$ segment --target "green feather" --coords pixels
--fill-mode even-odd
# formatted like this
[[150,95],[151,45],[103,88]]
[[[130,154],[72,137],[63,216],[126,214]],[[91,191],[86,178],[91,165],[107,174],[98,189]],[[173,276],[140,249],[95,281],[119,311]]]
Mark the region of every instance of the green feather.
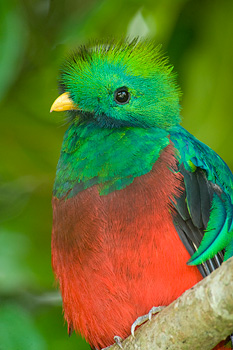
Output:
[[203,169],[206,173],[207,179],[215,186],[218,193],[213,198],[209,222],[203,239],[199,247],[189,261],[189,265],[198,265],[211,258],[220,251],[226,248],[225,261],[227,257],[231,257],[233,236],[233,176],[230,170],[224,161],[211,149],[209,147],[198,140],[181,127],[178,126],[171,129],[171,139],[178,150],[180,155],[179,161],[184,164],[186,170],[193,172],[198,168]]
[[[87,46],[80,49],[71,57],[67,60],[62,69],[60,83],[63,92],[65,91],[69,93],[75,104],[77,104],[81,110],[91,113],[96,120],[102,121],[112,117],[116,121],[123,121],[133,125],[148,126],[167,128],[180,122],[180,108],[179,103],[180,91],[175,81],[175,76],[172,72],[172,67],[168,64],[167,59],[162,56],[160,46],[155,47],[151,42],[138,42],[134,40],[128,44],[123,42],[103,44],[96,43],[92,43]],[[113,99],[114,91],[118,88],[126,85],[131,95],[129,103],[124,105],[117,104]]]
[[222,250],[228,245],[231,238],[232,238],[230,234],[228,234],[228,225],[227,214],[223,204],[220,198],[215,194],[212,203],[211,213],[206,232],[200,246],[189,261],[189,265],[195,265],[200,264],[209,259],[214,257],[218,252]]
[[159,157],[161,150],[165,148],[169,143],[168,133],[164,130],[151,128],[150,130],[140,128],[124,127],[114,130],[105,128],[85,122],[75,121],[66,132],[63,143],[60,157],[58,165],[54,189],[54,195],[59,198],[63,197],[68,193],[67,197],[70,198],[80,191],[96,184],[99,184],[99,190],[100,194],[106,194],[115,190],[119,190],[132,183],[134,178],[149,172],[156,161]]

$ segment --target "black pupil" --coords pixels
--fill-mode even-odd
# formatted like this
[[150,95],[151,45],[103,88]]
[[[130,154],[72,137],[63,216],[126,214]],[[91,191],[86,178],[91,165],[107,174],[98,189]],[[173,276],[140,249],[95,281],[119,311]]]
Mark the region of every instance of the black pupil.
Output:
[[120,91],[116,94],[118,95],[116,96],[118,101],[121,102],[126,102],[128,99],[128,92],[126,91]]
[[128,92],[127,88],[121,88],[115,91],[115,101],[120,104],[124,104],[129,102],[130,96],[129,92]]

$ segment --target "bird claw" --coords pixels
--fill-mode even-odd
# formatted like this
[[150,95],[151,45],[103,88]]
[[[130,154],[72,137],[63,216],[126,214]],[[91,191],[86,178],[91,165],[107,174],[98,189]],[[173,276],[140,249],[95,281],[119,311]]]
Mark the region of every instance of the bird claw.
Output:
[[115,343],[122,349],[123,349],[122,342],[122,338],[119,336],[114,336]]
[[[114,335],[114,340],[116,344],[121,348],[119,349],[123,349],[122,342],[122,338],[121,337],[116,335],[115,337]],[[111,346],[109,346],[105,348],[100,349],[103,350],[107,350],[111,348]]]
[[151,308],[148,314],[148,318],[150,322],[151,320],[153,315],[160,312],[161,311],[165,308],[165,306],[161,306],[155,307],[155,306]]
[[[151,321],[153,315],[161,311],[166,307],[164,306],[161,306],[157,307],[152,307],[149,312],[149,313],[142,316],[138,317],[132,325],[131,328],[131,333],[134,338],[134,334],[136,327],[141,325],[148,320]],[[114,336],[114,340],[116,344],[121,348],[119,349],[123,349],[122,342],[122,338],[119,336]],[[112,346],[107,347],[100,350],[107,350]]]
[[137,318],[133,324],[132,323],[131,329],[131,333],[134,338],[134,334],[136,327],[141,325],[145,322],[149,320],[150,322],[151,320],[153,315],[161,311],[166,307],[164,306],[160,306],[156,307],[152,307],[148,314],[146,314]]

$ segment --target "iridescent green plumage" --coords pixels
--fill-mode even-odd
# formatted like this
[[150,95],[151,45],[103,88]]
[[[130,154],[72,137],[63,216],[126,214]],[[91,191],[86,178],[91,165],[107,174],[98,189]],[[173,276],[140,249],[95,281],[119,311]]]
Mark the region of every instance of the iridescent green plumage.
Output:
[[[167,60],[163,58],[160,52],[160,47],[156,47],[150,43],[139,43],[134,40],[131,44],[126,44],[122,42],[102,45],[93,43],[88,47],[82,48],[69,59],[65,64],[62,70],[60,82],[63,89],[69,93],[73,101],[78,105],[80,109],[86,112],[93,113],[93,118],[104,126],[116,126],[118,122],[123,125],[141,126],[142,128],[153,126],[164,128],[169,127],[178,123],[180,119],[179,113],[180,109],[179,102],[179,96],[180,92],[174,80],[174,74],[171,73],[172,67],[167,64]],[[131,98],[128,104],[120,106],[113,100],[112,96],[115,90],[123,86],[127,86],[131,95]]]
[[[71,198],[78,192],[97,184],[100,195],[106,195],[111,192],[120,190],[131,184],[135,178],[150,172],[165,147],[172,141],[176,149],[180,169],[184,166],[184,179],[187,197],[185,202],[190,216],[195,225],[195,206],[192,197],[196,195],[192,189],[192,183],[186,184],[189,174],[202,174],[202,183],[211,194],[211,210],[201,202],[198,216],[206,216],[210,215],[204,238],[199,248],[193,255],[189,263],[196,265],[214,257],[219,251],[226,250],[225,259],[233,255],[233,177],[228,167],[216,153],[199,141],[178,125],[180,120],[179,91],[176,85],[172,71],[172,67],[167,64],[167,60],[162,58],[159,48],[150,43],[142,43],[135,41],[129,43],[93,43],[77,51],[66,63],[62,69],[60,83],[63,92],[68,92],[74,104],[81,109],[70,113],[71,124],[65,135],[58,167],[54,190],[54,195],[59,198]],[[114,92],[121,87],[127,87],[130,94],[129,104],[119,105],[114,99]],[[177,205],[177,215],[181,216],[181,208]],[[196,228],[203,233],[203,227]],[[193,243],[193,249],[198,248]]]
[[[96,124],[94,128],[90,123],[75,121],[68,130],[62,147],[62,151],[58,166],[58,171],[55,186],[54,193],[56,197],[60,198],[68,192],[68,198],[73,196],[80,191],[98,183],[100,194],[106,194],[124,188],[133,182],[135,176],[140,176],[150,171],[158,158],[161,150],[169,144],[168,133],[164,130],[152,128],[146,129],[131,127],[122,127],[116,130],[101,127]],[[143,157],[139,156],[144,153]]]
[[231,172],[226,164],[214,151],[191,135],[185,130],[179,126],[176,126],[171,132],[171,138],[175,146],[179,150],[180,158],[180,163],[183,163],[186,169],[191,172],[195,172],[197,168],[204,169],[207,179],[214,188],[215,192],[213,197],[212,206],[210,217],[204,237],[200,246],[189,261],[190,265],[197,265],[211,258],[221,250],[226,249],[224,260],[230,258],[233,254],[232,248],[233,240],[233,177]]

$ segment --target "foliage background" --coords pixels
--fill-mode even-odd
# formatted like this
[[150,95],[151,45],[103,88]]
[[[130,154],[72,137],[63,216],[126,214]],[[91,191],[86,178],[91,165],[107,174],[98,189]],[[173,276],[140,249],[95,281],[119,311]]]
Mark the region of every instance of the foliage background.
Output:
[[50,106],[57,96],[57,78],[60,64],[68,51],[78,45],[92,38],[132,36],[138,35],[152,38],[163,46],[178,74],[178,79],[183,92],[182,105],[183,124],[190,132],[213,148],[233,168],[232,144],[233,116],[232,108],[233,76],[233,4],[232,0],[127,0],[68,0],[64,1],[46,0],[1,0],[0,5],[0,136],[0,299],[0,350],[88,349],[89,347],[81,338],[74,335],[69,339],[63,322],[60,296],[55,287],[50,261],[50,235],[52,222],[51,199],[52,188],[63,135],[65,130],[64,115],[60,114],[49,115]]

